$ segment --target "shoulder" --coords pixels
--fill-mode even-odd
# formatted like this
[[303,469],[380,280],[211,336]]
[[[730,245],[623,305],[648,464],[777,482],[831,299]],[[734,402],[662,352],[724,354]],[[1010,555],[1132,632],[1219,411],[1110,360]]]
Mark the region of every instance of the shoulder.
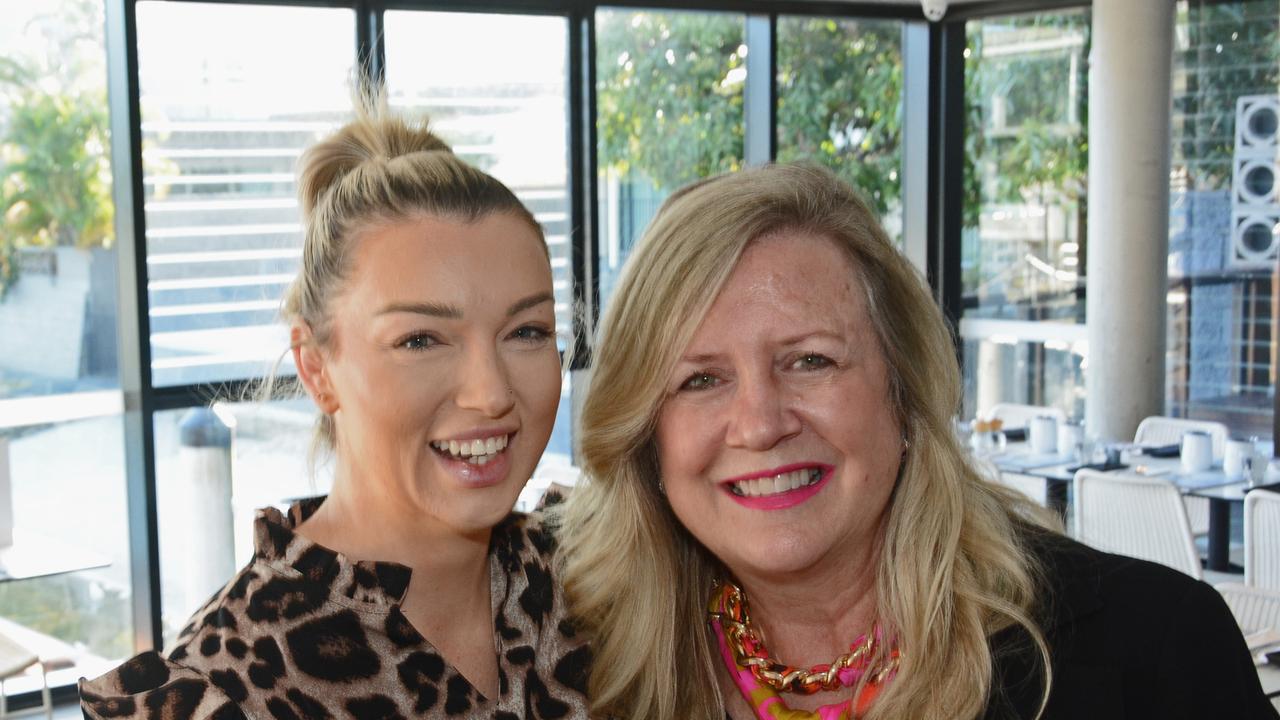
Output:
[[140,719],[160,716],[216,720],[242,720],[245,716],[237,704],[204,673],[150,651],[134,657],[113,670],[95,679],[81,679],[79,686],[82,709],[86,718]]
[[1173,569],[1156,563],[1097,550],[1058,533],[1033,530],[1024,535],[1026,546],[1036,560],[1041,577],[1041,600],[1042,620],[1048,623],[1067,621],[1099,612],[1113,616],[1128,617],[1136,624],[1129,626],[1132,635],[1149,626],[1157,626],[1190,612],[1229,612],[1216,591],[1205,583]]
[[[1050,649],[1053,685],[1046,717],[1146,717],[1148,713],[1166,718],[1225,717],[1276,717],[1261,690],[1258,677],[1236,621],[1219,593],[1206,583],[1156,563],[1098,551],[1059,534],[1031,530],[1022,537],[1041,574],[1037,616]],[[1011,696],[1026,695],[1018,704],[1029,709],[1038,704],[1039,692],[1022,683],[1008,684],[1012,678],[1027,677],[1035,663],[1022,642],[1020,651],[997,655],[1006,690]],[[1005,650],[1020,643],[1006,643]]]

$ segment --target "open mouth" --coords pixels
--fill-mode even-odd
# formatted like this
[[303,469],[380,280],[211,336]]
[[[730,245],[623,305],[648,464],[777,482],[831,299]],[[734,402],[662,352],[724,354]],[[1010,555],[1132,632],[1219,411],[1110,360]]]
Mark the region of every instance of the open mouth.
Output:
[[508,447],[512,434],[502,434],[489,437],[469,440],[441,440],[431,441],[430,445],[438,453],[448,458],[465,462],[475,465],[484,465],[493,460]]
[[822,467],[806,467],[769,476],[729,482],[727,485],[730,493],[738,497],[764,497],[786,493],[798,489],[814,485],[821,481],[824,471]]

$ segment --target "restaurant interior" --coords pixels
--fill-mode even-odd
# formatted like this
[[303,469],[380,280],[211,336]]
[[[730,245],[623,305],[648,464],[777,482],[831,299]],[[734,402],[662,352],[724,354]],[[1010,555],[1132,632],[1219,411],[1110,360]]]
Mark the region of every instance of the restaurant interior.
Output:
[[427,117],[458,154],[508,184],[545,229],[553,274],[558,342],[569,360],[551,443],[515,509],[532,510],[550,485],[575,485],[574,417],[591,376],[589,342],[632,248],[664,199],[688,181],[773,161],[820,163],[860,191],[927,282],[952,327],[965,390],[954,428],[981,471],[1059,514],[1069,535],[1091,546],[1168,565],[1219,589],[1256,654],[1261,685],[1280,709],[1280,618],[1280,462],[1275,445],[1280,322],[1280,3],[1275,0],[794,0],[265,0],[6,0],[0,31],[0,715],[79,717],[75,684],[138,652],[169,645],[193,611],[251,557],[254,509],[326,493],[332,468],[307,462],[316,409],[306,397],[247,398],[265,373],[294,374],[279,303],[300,262],[302,239],[294,170],[302,150],[352,117],[352,86],[381,81],[394,109]]

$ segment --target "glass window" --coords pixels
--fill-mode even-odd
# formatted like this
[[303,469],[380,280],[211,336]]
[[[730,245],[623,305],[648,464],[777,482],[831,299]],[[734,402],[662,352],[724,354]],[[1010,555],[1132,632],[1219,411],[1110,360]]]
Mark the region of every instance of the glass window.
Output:
[[163,624],[166,644],[173,641],[192,613],[249,561],[253,551],[252,525],[256,509],[268,506],[285,507],[298,498],[326,494],[332,483],[332,466],[321,453],[312,467],[310,456],[316,410],[308,398],[267,403],[219,402],[208,408],[203,407],[157,413],[154,420]]
[[901,137],[903,69],[901,52],[903,24],[899,21],[783,16],[777,20],[777,156],[779,161],[802,160],[824,164],[860,191],[879,213],[891,237],[901,239]]
[[[405,11],[386,12],[386,81],[391,104],[412,114],[429,116],[432,127],[461,157],[506,183],[532,212],[543,227],[551,256],[558,332],[563,350],[572,333],[572,248],[569,235],[567,85],[568,21],[565,17],[495,14]],[[566,375],[558,421],[547,452],[566,457],[571,455],[569,383]],[[511,62],[512,52],[519,54],[519,62]]]
[[[0,30],[0,545],[6,557],[0,576],[0,633],[38,654],[70,658],[75,666],[52,674],[52,683],[63,684],[97,674],[134,651],[122,423],[123,402],[117,371],[117,254],[114,240],[108,138],[102,0],[60,0],[56,2],[7,4]],[[40,689],[38,672],[5,680],[6,695]]]
[[691,180],[741,168],[743,160],[743,95],[746,76],[745,18],[742,14],[616,9],[601,9],[596,12],[597,126],[599,149],[599,294],[605,304],[632,246],[668,194]]
[[1174,43],[1168,317],[1167,414],[1225,421],[1238,436],[1271,436],[1276,372],[1275,318],[1277,250],[1280,246],[1280,85],[1280,12],[1275,3],[1253,0],[1244,2],[1178,4]]
[[158,386],[254,377],[288,346],[283,326],[277,322],[280,299],[299,262],[301,234],[293,172],[302,149],[350,117],[355,28],[352,10],[143,1],[137,4],[138,43],[146,215],[146,237],[153,382]]
[[965,77],[966,127],[962,251],[963,316],[959,326],[965,349],[965,415],[971,416],[999,402],[1057,406],[1074,419],[1083,419],[1084,386],[1082,373],[1086,364],[1085,297],[1087,138],[1087,69],[1090,17],[1086,10],[984,19],[968,22]]

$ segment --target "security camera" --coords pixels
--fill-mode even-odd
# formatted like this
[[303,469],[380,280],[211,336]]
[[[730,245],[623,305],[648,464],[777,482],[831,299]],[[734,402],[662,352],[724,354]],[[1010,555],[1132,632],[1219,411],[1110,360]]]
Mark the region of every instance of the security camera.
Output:
[[925,16],[928,20],[935,22],[941,20],[946,12],[948,0],[921,0],[922,9]]

